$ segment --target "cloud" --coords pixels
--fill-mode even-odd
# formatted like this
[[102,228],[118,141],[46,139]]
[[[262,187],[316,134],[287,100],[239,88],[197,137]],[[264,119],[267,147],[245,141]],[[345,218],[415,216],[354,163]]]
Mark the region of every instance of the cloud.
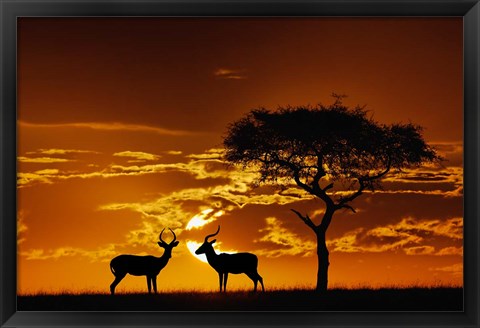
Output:
[[314,242],[302,239],[302,238],[284,227],[281,221],[274,217],[269,217],[265,219],[266,227],[259,230],[260,233],[264,233],[262,237],[253,241],[257,243],[266,243],[273,247],[255,250],[256,254],[268,257],[276,257],[288,255],[300,255],[304,257],[313,255],[316,245]]
[[[242,207],[246,204],[270,204],[274,203],[285,204],[299,200],[301,196],[279,193],[275,193],[271,190],[271,194],[250,192],[252,183],[256,179],[257,174],[253,172],[227,169],[221,162],[209,160],[210,161],[192,161],[188,163],[163,164],[139,166],[131,166],[127,167],[117,165],[111,166],[110,171],[119,174],[143,174],[173,171],[184,172],[191,175],[196,179],[210,179],[215,183],[215,179],[219,179],[220,183],[207,187],[199,188],[187,188],[170,194],[170,195],[162,197],[163,202],[167,196],[170,200],[181,201],[187,200],[210,201],[213,197],[216,201],[223,200],[238,207]],[[216,167],[220,164],[222,168]]]
[[422,238],[415,235],[411,235],[394,231],[384,227],[381,227],[370,230],[366,230],[363,228],[359,228],[353,231],[348,232],[342,237],[327,241],[327,246],[332,252],[355,253],[371,252],[375,253],[398,250],[410,245],[416,245],[422,241]]
[[[224,214],[249,204],[285,204],[298,201],[300,198],[287,195],[275,194],[249,194],[249,185],[253,179],[251,175],[242,171],[233,171],[226,183],[214,185],[209,187],[183,189],[167,194],[147,202],[113,203],[100,205],[99,210],[114,211],[126,210],[141,214],[142,223],[137,230],[130,233],[127,238],[129,243],[143,245],[150,243],[150,237],[154,231],[159,231],[165,227],[188,229],[188,223],[197,215],[199,220],[210,222]],[[186,211],[185,204],[196,203],[196,208]],[[203,173],[198,175],[208,175],[209,171],[203,168]],[[213,175],[217,176],[218,172]]]
[[213,74],[218,78],[223,79],[230,79],[237,80],[246,79],[247,77],[245,74],[245,70],[234,69],[224,68],[220,68],[216,70],[215,70]]
[[122,152],[117,152],[113,154],[113,156],[120,157],[124,157],[133,158],[139,161],[151,161],[159,159],[161,156],[144,152],[124,151]]
[[446,247],[441,249],[434,255],[437,255],[442,256],[447,255],[457,255],[462,256],[463,254],[463,247]]
[[[153,164],[145,165],[134,165],[130,166],[112,165],[107,169],[112,173],[118,174],[139,175],[156,173],[177,172],[181,172],[192,175],[194,179],[200,180],[207,179],[230,178],[229,172],[220,167],[224,166],[222,162],[217,160],[193,160],[186,163]],[[233,171],[230,172],[235,175]]]
[[447,197],[463,197],[463,185],[459,186],[456,189],[444,192],[444,196]]
[[143,223],[142,231],[161,231],[164,227],[176,228],[181,227],[186,220],[193,215],[184,211],[180,205],[180,204],[170,197],[167,196],[159,200],[147,203],[114,203],[102,205],[98,208],[99,210],[112,211],[129,210],[141,214],[143,219],[147,219],[141,223]]
[[414,247],[408,247],[404,248],[405,253],[408,255],[431,255],[435,253],[435,247],[431,246],[416,246]]
[[119,253],[116,245],[111,244],[104,247],[91,250],[79,248],[71,247],[61,247],[53,249],[48,250],[38,249],[33,249],[26,251],[19,252],[20,256],[24,257],[28,260],[43,260],[58,259],[64,257],[83,257],[88,259],[92,262],[106,262],[110,261],[113,257]]
[[[398,173],[393,173],[382,179],[384,190],[375,191],[375,193],[402,194],[410,193],[428,195],[438,195],[446,198],[455,197],[463,197],[463,167],[457,166],[441,167],[433,165],[426,165],[419,168],[406,169]],[[439,186],[434,190],[432,186]]]
[[395,229],[396,231],[408,233],[413,234],[432,234],[436,236],[441,236],[456,240],[463,240],[463,218],[454,218],[448,219],[444,221],[438,220],[427,220],[419,221],[415,219],[411,218],[404,218],[401,222],[396,225],[390,226],[388,227]]
[[204,160],[207,159],[221,159],[222,157],[222,155],[221,154],[209,153],[206,153],[202,154],[193,154],[187,155],[184,157],[188,158]]
[[[450,190],[439,190],[441,189],[433,190],[427,190],[429,191],[421,190],[376,190],[375,193],[378,194],[408,194],[431,195],[435,195],[445,197],[447,198],[452,197],[463,197],[463,187],[457,187],[457,188]],[[369,193],[369,191],[367,191],[363,193]]]
[[[145,246],[152,249],[158,249],[157,243],[159,240],[159,235],[162,230],[166,228],[170,228],[174,231],[177,236],[181,234],[181,232],[174,229],[177,225],[173,222],[167,222],[167,220],[150,220],[146,221],[142,221],[140,227],[137,229],[129,231],[126,236],[126,243],[130,246],[136,247],[141,246]],[[170,231],[166,229],[161,238],[167,242],[173,241],[173,236]]]
[[[387,190],[389,189],[380,190],[378,189],[373,192],[369,190],[364,190],[362,194],[411,194],[426,195],[430,195],[441,196],[446,198],[457,197],[463,197],[463,185],[450,190],[443,190],[439,189],[431,190],[424,190],[420,189],[416,190],[409,189],[405,189]],[[326,193],[329,195],[341,196],[345,196],[352,195],[354,191],[337,191],[335,192]]]
[[[115,165],[111,165],[99,171],[89,172],[67,172],[49,169],[41,171],[31,172],[19,172],[17,176],[17,186],[20,188],[29,186],[38,183],[46,183],[50,184],[58,181],[78,178],[82,179],[99,178],[110,178],[124,176],[134,176],[147,174],[160,173],[171,171],[179,171],[188,172],[190,171],[187,164],[183,163],[178,163],[176,164],[165,164],[145,165],[141,166],[135,165],[129,166]],[[89,167],[97,167],[95,166],[89,165]],[[49,174],[45,174],[45,172],[49,172]]]
[[[135,165],[129,166],[115,165],[111,165],[99,171],[89,172],[71,172],[48,169],[47,170],[32,172],[19,172],[17,176],[17,186],[21,188],[33,185],[37,183],[46,183],[51,184],[57,181],[72,179],[108,178],[111,178],[125,176],[138,176],[147,174],[162,173],[173,171],[185,172],[194,174],[195,170],[191,168],[185,163],[176,163],[172,164],[165,164],[145,165],[141,166]],[[98,165],[89,165],[88,167],[96,168]],[[42,173],[40,172],[49,172],[49,174]]]
[[164,152],[169,155],[180,155],[184,152],[176,150],[175,150],[172,150]]
[[432,142],[431,144],[442,156],[447,157],[452,154],[463,154],[463,141],[458,141],[444,142],[439,141],[435,142]]
[[170,228],[174,230],[177,236],[181,235],[182,229],[194,214],[183,208],[183,202],[178,199],[178,195],[167,195],[158,199],[149,202],[141,203],[112,203],[99,206],[98,210],[107,211],[131,211],[140,214],[141,220],[138,227],[128,232],[126,236],[126,244],[136,247],[141,246],[145,246],[149,248],[157,248],[156,240],[160,231],[165,228]]
[[459,166],[454,166],[442,167],[434,165],[425,165],[418,168],[405,169],[400,172],[394,173],[393,172],[381,181],[388,182],[397,182],[412,183],[416,182],[421,183],[439,183],[444,182],[457,184],[463,182],[463,168]]
[[448,265],[450,266],[439,267],[429,268],[429,271],[433,271],[450,273],[455,276],[462,276],[463,274],[463,263],[456,263],[458,264]]
[[45,170],[40,170],[30,173],[21,173],[21,172],[17,174],[17,186],[20,187],[37,183],[44,183],[49,184],[53,183],[52,180],[55,176],[59,174],[60,171],[57,169],[43,169]]
[[203,160],[214,159],[221,160],[224,154],[224,149],[217,148],[213,148],[205,151],[204,153],[200,154],[191,154],[184,156],[187,158]]
[[[255,169],[247,169],[229,166],[221,159],[224,149],[214,148],[199,154],[190,154],[185,157],[191,160],[186,162],[149,164],[141,165],[110,165],[95,172],[63,172],[48,176],[31,173],[19,173],[19,187],[25,187],[34,183],[52,183],[58,180],[77,178],[111,178],[123,176],[138,176],[148,174],[159,174],[171,172],[182,172],[190,175],[197,180],[208,179],[212,180],[221,179],[228,181],[228,185],[235,185],[235,195],[216,194],[219,196],[227,198],[241,206],[248,203],[254,203],[261,204],[267,202],[273,197],[280,199],[283,204],[293,202],[297,199],[305,199],[313,197],[296,186],[290,181],[285,188],[277,193],[278,196],[253,193],[254,188],[257,184],[259,175]],[[435,173],[430,172],[424,168],[415,170],[406,170],[400,177],[392,176],[386,179],[387,184],[384,189],[374,192],[381,194],[405,194],[434,195],[445,197],[463,197],[463,169],[459,167],[450,167]],[[141,152],[126,151],[115,153],[114,157],[122,156],[137,159],[129,162],[158,159],[158,155]],[[440,178],[445,189],[445,183],[450,183],[454,186],[449,190],[435,189],[425,190],[419,182],[424,183],[426,179],[433,183],[438,183]],[[328,194],[335,197],[349,195],[353,191],[341,190],[336,190]],[[419,189],[415,190],[402,188],[402,183],[409,183],[409,188],[417,182]],[[368,194],[371,191],[363,191]],[[179,154],[176,150],[172,152]]]
[[19,121],[19,125],[24,127],[39,128],[79,128],[106,131],[116,131],[139,132],[153,133],[161,135],[172,136],[192,136],[199,135],[199,133],[190,131],[170,129],[159,127],[136,124],[128,124],[117,122],[89,122],[67,123],[32,123],[23,121]]
[[[21,156],[17,157],[17,161],[25,163],[37,163],[42,164],[59,163],[74,162],[77,160],[70,158],[65,158],[61,157],[62,155],[79,154],[98,154],[98,152],[87,150],[63,149],[58,149],[53,148],[49,149],[39,149],[35,151],[26,152],[26,154],[31,155],[41,155],[37,157],[25,156]],[[60,155],[60,157],[54,156],[56,155]],[[50,155],[54,155],[53,157]]]
[[94,154],[98,154],[98,152],[89,150],[85,150],[65,149],[39,149],[36,151],[31,151],[26,153],[29,154],[34,154],[55,155],[76,154],[88,154],[86,153]]
[[399,223],[383,226],[379,226],[369,230],[363,228],[359,228],[348,232],[341,237],[328,241],[327,244],[330,250],[334,252],[356,253],[359,252],[373,252],[402,251],[409,255],[460,255],[461,253],[459,248],[451,246],[438,250],[433,246],[427,243],[433,242],[439,237],[447,238],[451,242],[457,242],[462,240],[463,236],[463,218],[453,218],[442,221],[440,220],[417,220],[413,218],[404,218]]
[[50,175],[57,175],[60,171],[57,169],[42,169],[44,170],[39,170],[35,171],[35,174],[41,175],[45,176],[45,175],[49,176]]
[[[447,198],[456,197],[463,197],[463,168],[459,166],[454,166],[444,167],[437,165],[425,165],[418,168],[405,169],[400,172],[390,172],[386,177],[381,180],[382,187],[377,189],[373,192],[369,190],[364,190],[363,194],[406,194],[433,195]],[[348,186],[341,186],[341,183],[336,183],[334,188],[326,193],[333,198],[344,197],[354,194],[355,190],[348,190]]]
[[17,244],[21,244],[21,243],[25,242],[26,238],[25,237],[25,233],[28,229],[28,228],[25,222],[25,214],[24,210],[20,210],[17,215]]
[[41,157],[33,157],[35,158],[21,156],[16,158],[18,159],[17,160],[21,162],[28,163],[59,163],[72,162],[76,160],[74,160],[61,158]]
[[[136,230],[130,231],[126,236],[126,242],[117,244],[109,244],[93,249],[87,249],[76,247],[65,246],[46,250],[42,249],[31,249],[26,251],[22,251],[18,254],[24,257],[28,260],[55,260],[66,257],[84,258],[92,262],[108,262],[113,258],[118,255],[125,252],[126,248],[130,249],[138,247],[142,247],[150,249],[154,251],[158,251],[159,247],[157,243],[159,240],[159,234],[163,228],[149,222],[142,222],[141,228]],[[162,236],[163,240],[170,242],[173,238],[172,234],[166,229]],[[138,255],[147,255],[148,253],[144,251],[142,252],[134,252]],[[178,235],[180,232],[174,232]]]

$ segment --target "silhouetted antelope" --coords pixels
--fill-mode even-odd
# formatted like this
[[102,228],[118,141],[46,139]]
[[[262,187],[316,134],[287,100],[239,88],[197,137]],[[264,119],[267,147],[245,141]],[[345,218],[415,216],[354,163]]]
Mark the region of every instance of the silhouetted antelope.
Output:
[[157,276],[166,265],[171,257],[172,249],[180,243],[176,239],[175,233],[169,228],[173,235],[174,239],[168,244],[162,239],[162,235],[165,229],[162,230],[159,236],[159,240],[158,245],[166,250],[161,257],[128,255],[120,255],[111,260],[110,264],[110,268],[115,277],[115,279],[110,286],[110,290],[112,295],[115,293],[115,288],[126,275],[129,274],[136,276],[141,276],[145,275],[147,279],[148,292],[151,293],[151,286],[153,282],[153,285],[154,292],[157,293]]
[[257,291],[257,282],[260,281],[264,292],[263,278],[257,272],[258,259],[257,256],[251,253],[238,253],[230,254],[222,253],[217,255],[212,245],[216,242],[216,239],[209,242],[208,239],[217,235],[220,230],[220,226],[218,226],[217,232],[206,236],[203,244],[196,250],[195,254],[205,254],[207,258],[208,263],[216,270],[219,276],[220,293],[222,290],[222,281],[223,283],[223,291],[225,292],[229,273],[237,274],[244,273],[254,282],[254,291]]

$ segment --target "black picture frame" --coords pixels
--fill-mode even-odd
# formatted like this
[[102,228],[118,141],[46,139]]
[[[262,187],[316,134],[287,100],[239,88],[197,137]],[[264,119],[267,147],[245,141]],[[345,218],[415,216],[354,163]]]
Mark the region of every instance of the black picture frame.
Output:
[[[252,326],[308,326],[331,327],[359,326],[444,327],[479,327],[480,322],[479,309],[479,268],[480,232],[478,204],[479,198],[479,160],[480,120],[479,111],[480,5],[477,0],[366,0],[263,0],[259,1],[151,0],[146,1],[124,0],[99,1],[61,0],[0,0],[1,26],[1,86],[0,90],[1,106],[0,130],[1,134],[1,151],[0,172],[1,194],[0,200],[1,218],[0,323],[1,327],[68,326],[130,326],[134,327],[149,326],[175,327],[184,326]],[[17,17],[32,17],[51,16],[274,16],[463,16],[464,22],[464,219],[464,312],[253,312],[20,312],[16,310],[16,90],[16,27]]]

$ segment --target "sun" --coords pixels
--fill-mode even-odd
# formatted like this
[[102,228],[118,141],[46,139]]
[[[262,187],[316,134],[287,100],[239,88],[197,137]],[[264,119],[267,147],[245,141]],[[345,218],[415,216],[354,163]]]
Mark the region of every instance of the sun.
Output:
[[[188,223],[186,227],[186,230],[192,230],[192,229],[201,227],[213,221],[225,213],[221,210],[215,211],[216,210],[210,208],[202,211],[198,214],[193,217]],[[211,213],[214,212],[213,214]]]
[[188,223],[186,227],[186,230],[190,230],[194,228],[198,228],[208,223],[209,221],[204,219],[215,210],[211,209],[206,209],[201,212],[193,217]]
[[[186,230],[197,229],[215,220],[224,214],[224,210],[220,210],[214,211],[216,210],[210,208],[204,210],[192,217],[186,226]],[[193,256],[199,260],[203,262],[208,263],[207,259],[205,254],[198,255],[194,253],[202,244],[192,240],[187,240],[186,243],[188,249]]]
[[203,244],[194,241],[188,240],[187,240],[186,244],[188,249],[194,257],[203,262],[208,263],[207,259],[204,253],[199,255],[195,254],[195,251]]

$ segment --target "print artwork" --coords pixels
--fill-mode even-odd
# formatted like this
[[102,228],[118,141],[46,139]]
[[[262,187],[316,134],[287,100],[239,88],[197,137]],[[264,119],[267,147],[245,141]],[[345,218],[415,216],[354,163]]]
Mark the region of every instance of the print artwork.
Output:
[[18,19],[17,206],[18,256],[18,310],[81,311],[463,311],[463,24],[461,18],[287,17],[191,17],[105,18],[83,17],[46,18],[24,17]]

